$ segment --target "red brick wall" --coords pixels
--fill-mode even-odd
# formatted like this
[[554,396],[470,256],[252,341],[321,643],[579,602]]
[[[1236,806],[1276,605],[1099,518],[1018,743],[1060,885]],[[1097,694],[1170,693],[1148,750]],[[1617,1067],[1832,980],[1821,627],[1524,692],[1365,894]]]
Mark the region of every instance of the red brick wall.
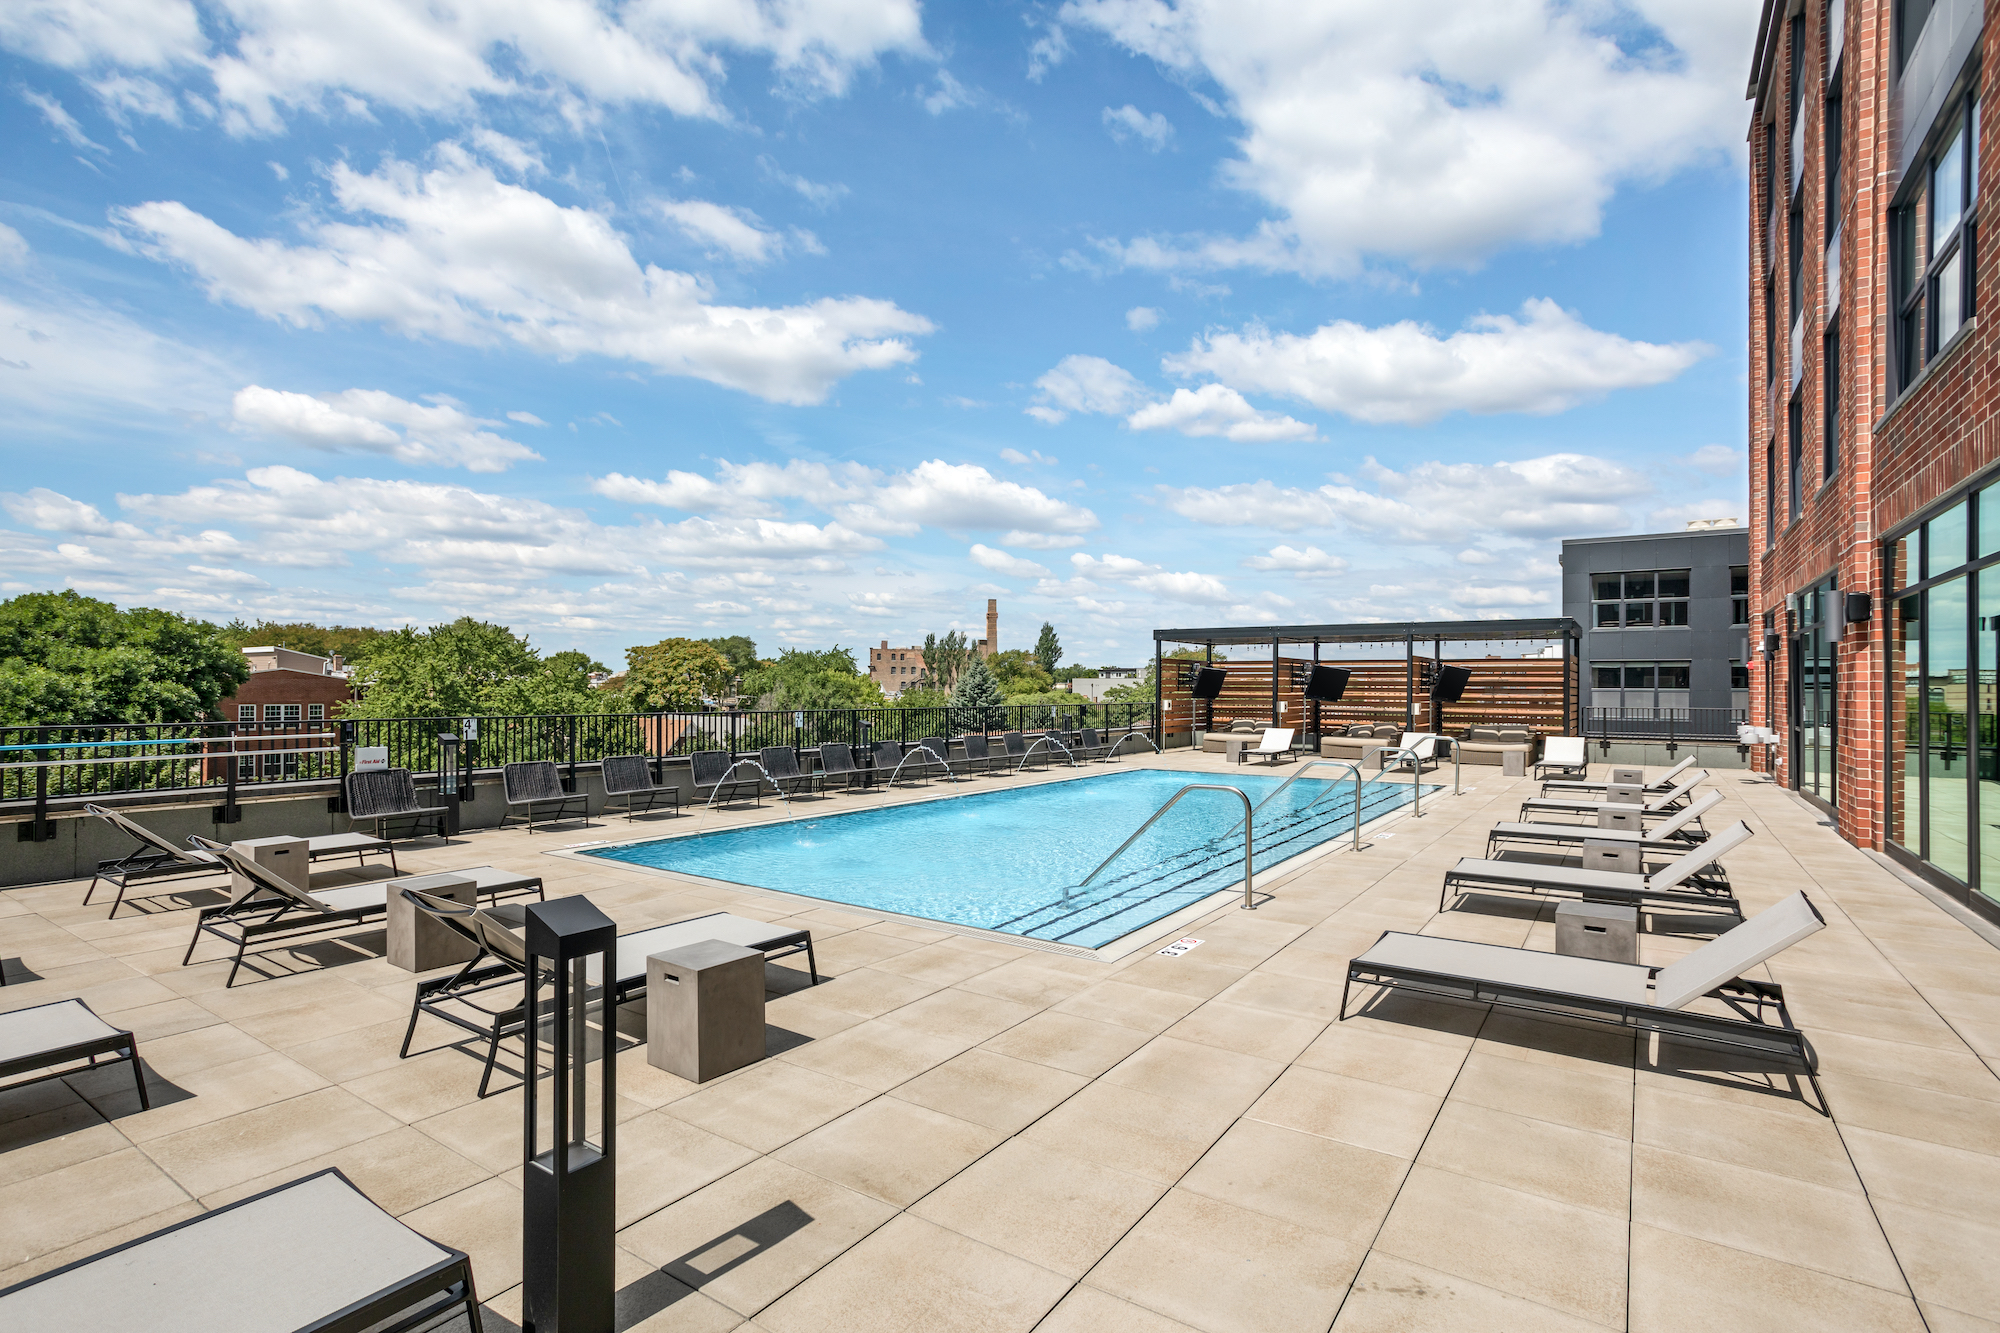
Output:
[[258,717],[261,722],[263,705],[294,703],[301,705],[301,721],[305,715],[304,705],[319,703],[325,705],[325,713],[330,720],[337,712],[337,705],[349,701],[353,696],[349,683],[342,678],[279,669],[255,672],[240,686],[236,694],[220,701],[217,706],[219,715],[224,721],[236,722],[238,704],[258,705]]

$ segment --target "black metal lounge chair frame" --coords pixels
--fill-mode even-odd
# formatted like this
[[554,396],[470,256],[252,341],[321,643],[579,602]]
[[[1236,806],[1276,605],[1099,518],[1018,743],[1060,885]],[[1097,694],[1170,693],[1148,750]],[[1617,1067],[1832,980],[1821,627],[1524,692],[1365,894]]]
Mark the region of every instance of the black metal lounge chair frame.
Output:
[[[195,932],[184,955],[182,966],[188,966],[203,933],[211,934],[234,947],[234,959],[224,989],[231,988],[246,957],[255,956],[247,951],[252,942],[292,939],[386,917],[386,902],[359,907],[308,912],[304,904],[278,890],[265,888],[260,882],[259,890],[236,902],[200,909]],[[538,899],[546,899],[541,877],[524,877],[527,881],[518,891],[523,897],[531,889]],[[262,868],[246,861],[243,869],[259,871],[249,878],[262,880]]]
[[[770,746],[759,749],[758,762],[770,782],[781,794],[796,795],[802,786],[810,792],[818,775],[805,770],[800,763],[797,747],[788,746]],[[782,756],[782,762],[774,762],[775,756]],[[788,793],[786,786],[787,782],[792,784]]]
[[[1698,872],[1683,881],[1689,888],[1627,890],[1610,886],[1582,888],[1559,884],[1527,884],[1487,878],[1475,872],[1462,872],[1455,869],[1447,871],[1440,891],[1439,912],[1448,911],[1446,903],[1455,890],[1461,899],[1469,890],[1541,897],[1569,894],[1586,901],[1600,901],[1629,906],[1665,905],[1724,913],[1742,919],[1743,913],[1725,878]],[[1532,864],[1520,863],[1522,871],[1532,871]]]
[[[1358,959],[1350,961],[1338,1017],[1347,1018],[1351,987],[1358,983],[1475,1003],[1491,1004],[1544,1016],[1590,1020],[1621,1027],[1710,1043],[1758,1054],[1790,1057],[1804,1064],[1810,1076],[1816,1073],[1817,1061],[1809,1042],[1791,1019],[1780,985],[1740,977],[1705,993],[1745,1016],[1737,1019],[1552,990],[1383,963],[1364,964]],[[1776,1013],[1777,1023],[1766,1022],[1766,1013]]]
[[[519,808],[524,812],[530,836],[534,833],[538,816],[545,826],[579,819],[588,825],[589,818],[587,793],[562,791],[559,768],[552,760],[542,760],[505,764],[502,771],[503,799],[507,807],[497,828],[504,828]],[[552,813],[544,811],[538,815],[538,807],[555,806]]]
[[[116,1030],[113,1034],[51,1048],[44,1051],[0,1061],[0,1079],[82,1058],[89,1062],[82,1067],[58,1070],[0,1085],[0,1093],[124,1062],[132,1064],[138,1098],[142,1110],[150,1109],[150,1099],[134,1035],[130,1030]],[[85,1002],[74,997],[10,1012],[22,1013],[52,1005],[80,1004],[94,1018],[98,1017]],[[111,1054],[114,1059],[100,1063],[97,1056]]]
[[[417,982],[409,1021],[398,1058],[407,1058],[418,1018],[425,1013],[488,1041],[477,1097],[487,1097],[501,1042],[526,1030],[525,968],[490,951],[478,935],[455,919],[471,916],[471,909],[441,910],[419,906],[437,920],[473,941],[479,951],[451,976]],[[767,961],[804,952],[807,956],[812,985],[819,984],[810,930],[775,935],[764,953]],[[643,972],[634,978],[613,979],[610,986],[612,1007],[645,998],[647,978]],[[490,1008],[471,999],[484,993],[520,987],[522,1000],[504,1008]],[[485,1016],[490,1021],[481,1025],[443,1006],[460,1004]],[[481,959],[496,960],[482,967]]]
[[427,825],[434,825],[438,839],[449,841],[446,822],[448,812],[444,806],[430,807],[418,805],[413,778],[409,769],[389,769],[363,773],[351,773],[346,780],[347,812],[352,823],[373,821],[377,835],[393,841],[395,834],[383,831],[388,821],[406,819],[410,821],[409,839],[417,836],[417,830]]
[[[600,774],[606,797],[605,814],[611,812],[611,801],[622,798],[628,823],[638,814],[652,813],[656,803],[666,798],[677,816],[681,811],[680,788],[676,785],[660,785],[654,780],[653,760],[643,755],[607,757],[601,761]],[[645,785],[637,785],[642,777]]]
[[[723,750],[695,751],[690,757],[694,794],[700,798],[705,790],[709,795],[705,805],[725,804],[746,799],[738,790],[747,789],[754,804],[761,808],[762,773],[758,773],[747,781],[731,776],[741,762],[732,752]],[[701,759],[708,755],[720,756],[724,762],[714,781],[702,782]]]
[[[840,743],[823,743],[819,748],[820,764],[819,775],[821,792],[825,790],[827,778],[846,777],[851,791],[855,785],[858,778],[863,791],[873,785],[877,773],[873,768],[861,766],[855,762],[851,745]],[[828,750],[840,752],[845,756],[844,766],[836,767],[828,762]]]
[[[160,880],[208,874],[228,874],[228,867],[219,861],[198,861],[180,852],[155,834],[158,843],[131,832],[144,826],[97,805],[86,804],[85,810],[135,838],[135,848],[123,857],[99,862],[81,905],[89,905],[96,885],[100,880],[114,884],[117,891],[106,919],[114,919],[130,882]],[[369,854],[388,854],[392,870],[398,869],[393,843],[376,848],[344,848],[316,853],[308,847],[308,860],[349,855],[364,863]]]

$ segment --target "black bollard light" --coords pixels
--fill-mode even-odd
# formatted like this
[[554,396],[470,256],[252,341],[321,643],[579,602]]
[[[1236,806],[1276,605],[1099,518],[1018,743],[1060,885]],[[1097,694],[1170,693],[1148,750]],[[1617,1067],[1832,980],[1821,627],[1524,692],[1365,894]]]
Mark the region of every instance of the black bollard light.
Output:
[[445,831],[447,838],[460,833],[460,809],[458,757],[459,735],[453,731],[437,735],[440,746],[438,774],[440,797],[445,810]]
[[[525,1156],[523,1258],[523,1333],[612,1333],[614,1317],[615,1017],[603,980],[613,976],[616,924],[580,894],[528,906],[526,933],[530,962],[527,992],[529,1076],[525,1088]],[[592,1017],[598,1025],[599,1081],[589,1079]],[[544,979],[553,983],[547,999],[541,993]]]

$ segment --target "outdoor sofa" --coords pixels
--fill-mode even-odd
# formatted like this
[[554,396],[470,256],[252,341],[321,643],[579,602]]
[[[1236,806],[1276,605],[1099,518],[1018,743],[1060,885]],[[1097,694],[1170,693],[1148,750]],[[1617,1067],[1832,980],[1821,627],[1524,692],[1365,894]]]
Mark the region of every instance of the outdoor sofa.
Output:
[[1323,731],[1320,747],[1322,757],[1348,760],[1357,762],[1365,758],[1368,752],[1384,744],[1393,744],[1402,733],[1394,724],[1357,724],[1347,727],[1345,734]]
[[429,1240],[374,1203],[337,1168],[328,1168],[147,1234],[0,1290],[0,1328],[37,1333],[77,1333],[132,1329],[155,1333],[278,1333],[288,1330],[391,1333],[448,1325],[477,1333],[483,1328],[470,1259],[464,1252]]
[[[123,857],[99,862],[82,904],[88,905],[99,880],[115,885],[117,890],[108,917],[114,917],[131,882],[227,872],[214,855],[193,847],[176,847],[170,840],[116,811],[93,804],[85,804],[86,812],[131,836],[138,845]],[[388,855],[393,872],[396,868],[394,846],[387,840],[360,833],[351,832],[306,838],[308,861],[351,855],[362,861],[370,855]]]
[[1722,881],[1708,872],[1725,854],[1753,836],[1749,826],[1740,820],[1681,853],[1676,859],[1653,873],[1628,873],[1532,862],[1464,858],[1446,872],[1440,894],[1440,913],[1448,896],[1481,890],[1536,895],[1571,894],[1585,900],[1633,905],[1662,904],[1742,915],[1736,900]]
[[[214,854],[249,885],[228,903],[200,910],[194,933],[182,962],[186,966],[205,932],[232,946],[234,957],[224,988],[232,986],[251,943],[325,933],[329,930],[385,918],[393,875],[370,882],[341,881],[323,888],[301,889],[226,845],[191,835],[189,842]],[[486,865],[443,872],[474,879],[476,896],[486,899],[529,894],[544,897],[543,880]]]
[[1536,734],[1522,727],[1476,726],[1470,728],[1465,738],[1454,743],[1462,765],[1503,767],[1509,753],[1521,756],[1523,771],[1534,761],[1537,744]]
[[1263,721],[1247,718],[1235,718],[1225,727],[1207,729],[1204,733],[1201,748],[1204,753],[1225,753],[1228,741],[1255,737],[1265,729],[1266,725]]
[[586,793],[563,790],[559,767],[553,760],[510,763],[503,766],[502,775],[503,796],[506,807],[499,828],[518,812],[526,818],[529,834],[533,835],[538,817],[544,825],[580,820],[588,825],[588,802]]
[[[81,999],[71,998],[0,1013],[0,1079],[14,1079],[17,1075],[31,1073],[35,1076],[0,1084],[0,1093],[122,1062],[131,1062],[141,1109],[150,1109],[150,1100],[134,1034],[106,1023]],[[78,1060],[86,1061],[84,1065],[53,1069]],[[113,1057],[100,1064],[100,1055]]]
[[[1600,960],[1386,930],[1368,950],[1350,961],[1338,1017],[1348,1018],[1350,992],[1356,984],[1505,1007],[1565,1019],[1585,1019],[1753,1052],[1797,1059],[1811,1072],[1817,1063],[1809,1044],[1788,1015],[1780,985],[1746,978],[1742,974],[1823,927],[1823,919],[1802,891],[1741,923],[1664,968]],[[1738,1017],[1689,1010],[1687,1006],[1705,996],[1719,1000]]]
[[[475,944],[477,951],[455,974],[417,983],[409,1024],[399,1055],[408,1059],[417,1021],[425,1013],[484,1039],[489,1043],[477,1096],[487,1097],[501,1041],[526,1029],[525,983],[530,965],[524,936],[526,907],[517,903],[494,909],[477,909],[407,887],[402,891],[415,908]],[[645,998],[648,956],[703,941],[719,941],[764,953],[767,960],[805,953],[812,985],[819,982],[810,930],[761,922],[723,911],[618,935],[610,1002],[615,1006]],[[468,1019],[465,1010],[480,1016]]]
[[667,801],[676,815],[680,813],[680,788],[675,784],[657,784],[653,775],[653,760],[643,755],[605,757],[601,762],[600,773],[606,797],[605,811],[610,812],[613,802],[622,801],[628,823],[637,815],[653,812],[655,805],[663,800]]

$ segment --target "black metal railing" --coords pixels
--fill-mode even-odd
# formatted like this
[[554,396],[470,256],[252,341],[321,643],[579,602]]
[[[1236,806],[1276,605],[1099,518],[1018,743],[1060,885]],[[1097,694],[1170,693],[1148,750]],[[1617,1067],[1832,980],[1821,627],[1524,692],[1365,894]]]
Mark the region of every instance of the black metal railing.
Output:
[[1747,709],[1733,708],[1662,708],[1590,707],[1585,709],[1585,734],[1591,739],[1607,744],[1620,741],[1663,741],[1671,744],[1699,742],[1710,743],[1736,743],[1738,727],[1749,721]]

